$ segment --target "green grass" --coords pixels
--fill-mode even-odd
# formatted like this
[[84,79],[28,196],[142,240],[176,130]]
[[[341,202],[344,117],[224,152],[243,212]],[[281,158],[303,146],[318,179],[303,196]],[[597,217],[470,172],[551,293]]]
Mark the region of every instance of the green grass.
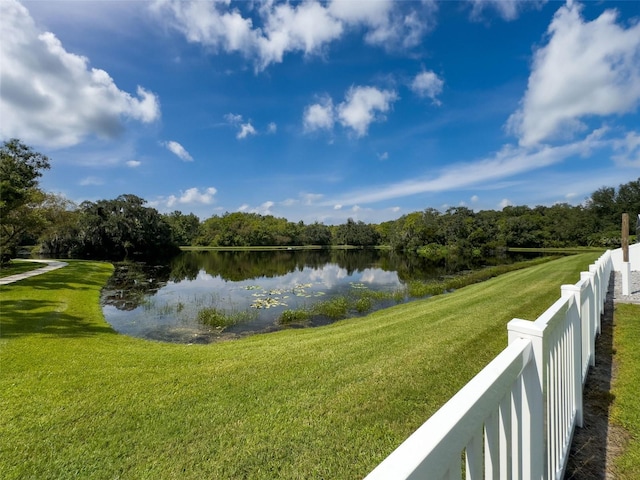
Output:
[[125,478],[135,479],[272,478],[362,478],[507,345],[506,323],[514,317],[533,319],[559,298],[561,284],[574,283],[598,254],[583,254],[513,272],[459,290],[451,294],[399,305],[370,315],[312,329],[294,329],[209,345],[181,345],[152,342],[116,334],[105,322],[98,304],[99,290],[113,270],[109,264],[71,261],[69,266],[0,289],[0,479]]
[[7,265],[0,267],[0,278],[23,273],[41,268],[45,266],[44,264],[37,262],[32,262],[24,260],[14,259]]
[[590,246],[576,246],[574,247],[548,247],[542,248],[520,247],[509,247],[507,250],[511,252],[532,253],[559,253],[568,254],[577,253],[598,252],[602,252],[602,247]]
[[622,454],[615,460],[616,470],[616,478],[623,480],[628,479],[636,479],[640,470],[640,402],[638,398],[640,383],[640,305],[618,304],[615,309],[614,316],[614,346],[616,353],[616,360],[618,367],[617,374],[612,387],[614,398],[611,415],[613,423],[622,426],[629,436],[628,442]]

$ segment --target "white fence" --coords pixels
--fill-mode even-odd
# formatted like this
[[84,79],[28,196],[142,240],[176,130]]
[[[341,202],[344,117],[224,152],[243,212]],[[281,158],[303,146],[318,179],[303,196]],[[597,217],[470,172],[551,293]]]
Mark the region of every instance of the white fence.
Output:
[[607,252],[585,271],[575,285],[561,286],[561,297],[534,322],[514,318],[508,325],[509,345],[502,352],[367,476],[365,480],[420,479],[562,479],[575,426],[582,427],[582,389],[589,367],[595,363],[595,339],[600,330],[600,317],[603,311],[612,266],[611,251]]

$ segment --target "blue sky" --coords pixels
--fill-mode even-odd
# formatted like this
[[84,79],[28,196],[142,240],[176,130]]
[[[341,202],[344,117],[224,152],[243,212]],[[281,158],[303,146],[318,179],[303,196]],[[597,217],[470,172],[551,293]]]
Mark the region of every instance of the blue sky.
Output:
[[580,204],[600,186],[616,186],[640,177],[640,2],[569,2],[468,0],[459,2],[346,0],[291,2],[267,1],[27,1],[1,0],[0,133],[3,140],[16,137],[49,156],[53,167],[42,176],[41,187],[77,202],[112,198],[125,193],[138,194],[161,212],[195,212],[201,219],[234,211],[256,212],[306,222],[343,223],[348,218],[376,223],[430,207],[442,210],[462,205],[477,210],[516,205]]

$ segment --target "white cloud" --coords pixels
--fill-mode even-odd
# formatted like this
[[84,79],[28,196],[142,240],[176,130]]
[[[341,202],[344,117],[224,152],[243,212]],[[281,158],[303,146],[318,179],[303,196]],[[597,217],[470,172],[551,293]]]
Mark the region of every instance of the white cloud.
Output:
[[640,167],[640,135],[636,132],[629,132],[623,139],[617,140],[614,144],[614,149],[617,153],[611,157],[619,166],[623,166]]
[[387,112],[391,107],[392,102],[398,98],[395,92],[390,90],[380,90],[374,87],[365,87],[359,86],[350,88],[346,95],[345,101],[338,105],[337,112],[340,123],[344,126],[353,129],[358,137],[366,135],[370,124],[375,121],[380,121],[385,118],[383,114]]
[[276,204],[272,201],[266,201],[256,208],[251,211],[253,213],[257,213],[263,215],[273,215],[271,208]]
[[185,190],[179,197],[172,195],[168,197],[166,204],[169,208],[173,207],[177,204],[186,205],[195,205],[199,204],[206,205],[211,205],[214,201],[214,197],[217,192],[216,188],[212,187],[207,188],[202,191],[196,187]]
[[477,195],[473,195],[470,200],[471,200],[472,203],[477,203],[479,201],[479,197]]
[[262,8],[265,15],[264,35],[258,37],[259,63],[259,69],[265,69],[269,64],[282,62],[284,53],[291,51],[302,51],[307,55],[320,52],[323,46],[340,37],[343,31],[342,23],[331,16],[326,8],[314,1],[309,1],[293,6],[288,3],[273,5],[266,4],[272,8]]
[[509,199],[505,198],[501,200],[501,201],[499,204],[499,208],[502,209],[503,209],[508,206],[512,206],[513,205],[511,201]]
[[126,165],[131,168],[136,168],[140,166],[141,165],[141,161],[131,160],[126,162]]
[[244,204],[239,207],[238,206],[238,211],[243,212],[249,209],[249,205],[248,204]]
[[166,147],[170,151],[184,161],[193,161],[192,157],[181,144],[175,141],[169,141],[165,142],[162,142],[162,145]]
[[332,0],[329,5],[329,10],[334,17],[350,24],[362,24],[374,27],[387,23],[389,14],[393,7],[393,0],[369,0],[365,2],[361,2],[350,0]]
[[225,121],[232,125],[237,125],[241,123],[243,119],[242,115],[238,114],[229,113],[224,115],[224,117]]
[[0,81],[2,88],[0,103],[3,119],[0,123],[0,134],[4,137],[18,137],[27,142],[56,148],[72,146],[93,135],[104,138],[113,138],[125,131],[125,120],[130,118],[147,124],[160,118],[160,106],[156,95],[138,86],[135,97],[119,89],[106,71],[90,67],[87,58],[66,51],[58,38],[53,34],[39,29],[24,6],[13,0],[2,0],[0,4],[0,29],[3,33],[2,47],[0,51]]
[[548,0],[532,0],[528,1],[518,0],[468,0],[473,6],[471,14],[471,18],[475,20],[481,20],[483,11],[487,9],[495,9],[502,18],[508,21],[515,20],[519,15],[521,11],[527,8],[538,8],[544,4]]
[[431,99],[435,105],[440,105],[441,102],[436,97],[442,93],[444,84],[443,80],[438,77],[433,71],[423,71],[414,78],[410,86],[411,90],[417,95],[424,98],[426,97]]
[[385,152],[378,154],[378,159],[382,161],[384,161],[388,159],[389,157],[388,151],[387,153],[385,150]]
[[581,120],[588,116],[603,116],[626,113],[634,110],[640,101],[640,25],[637,21],[627,29],[616,23],[617,13],[613,10],[607,10],[593,21],[585,21],[581,15],[581,5],[569,2],[557,11],[548,29],[549,42],[535,52],[532,70],[525,95],[519,109],[509,119],[507,128],[518,136],[522,146],[529,146],[555,138],[570,136],[586,127]]
[[255,135],[258,133],[257,132],[250,122],[243,124],[240,125],[240,129],[236,136],[237,139],[244,139],[251,135]]
[[305,110],[303,116],[303,127],[305,132],[311,132],[317,130],[332,130],[335,120],[334,108],[332,99],[329,97],[324,97],[320,102],[309,106]]
[[559,146],[544,146],[533,149],[508,145],[491,157],[472,163],[459,163],[450,165],[439,171],[436,175],[385,185],[374,185],[369,188],[345,194],[336,198],[329,198],[321,205],[330,206],[337,204],[344,205],[367,204],[429,192],[447,191],[495,181],[533,170],[556,164],[572,156],[588,156],[594,150],[612,146],[614,141],[602,139],[603,130],[597,130],[582,140]]
[[322,199],[324,195],[322,194],[318,194],[308,193],[302,195],[304,205],[311,205],[318,201]]
[[435,2],[407,2],[401,3],[390,0],[371,0],[364,2],[349,0],[332,0],[329,6],[330,13],[350,26],[358,27],[362,26],[366,27],[365,40],[369,44],[381,46],[388,49],[401,47],[410,48],[419,44],[422,36],[433,24],[433,14],[437,7]]
[[492,8],[498,11],[498,12],[503,19],[508,20],[513,20],[518,17],[519,5],[521,3],[525,3],[520,0],[468,0],[473,6],[471,14],[471,18],[478,20],[482,17],[482,12],[486,9]]
[[343,206],[340,204],[335,204],[333,208],[335,209],[333,210],[341,210]]
[[83,179],[79,182],[79,185],[84,186],[94,186],[103,185],[104,181],[101,179],[97,177],[93,176],[90,176]]
[[[236,135],[236,139],[244,139],[251,135],[256,135],[257,131],[256,130],[250,121],[243,123],[243,116],[239,114],[228,113],[224,115],[224,118],[227,123],[233,126],[237,126],[239,129]],[[274,133],[276,128],[275,123],[270,123],[268,128],[270,133]],[[273,128],[273,131],[270,129]]]
[[370,124],[377,121],[383,121],[385,118],[384,114],[390,110],[392,104],[398,97],[395,91],[389,90],[381,90],[375,87],[367,86],[358,86],[349,88],[345,95],[345,100],[335,107],[332,99],[327,96],[321,98],[319,103],[312,104],[305,109],[303,116],[303,127],[305,132],[311,132],[317,130],[331,130],[337,118],[342,126],[352,129],[358,138],[366,135]]
[[246,16],[238,8],[232,7],[230,1],[222,0],[207,2],[186,2],[178,0],[156,0],[151,8],[162,21],[183,34],[188,41],[204,45],[214,52],[238,53],[248,59],[253,60],[257,71],[267,68],[270,64],[282,62],[285,54],[299,51],[305,55],[322,55],[329,44],[343,37],[347,30],[364,28],[365,42],[387,48],[399,47],[410,48],[420,44],[422,35],[431,27],[435,2],[393,2],[389,0],[369,0],[365,2],[356,2],[348,0],[334,0],[327,4],[315,0],[293,3],[268,0],[261,2],[247,2],[242,7]]
[[277,124],[274,122],[270,122],[267,127],[267,133],[270,134],[275,134],[277,131]]
[[229,6],[229,2],[213,1],[203,1],[189,2],[166,0],[157,0],[151,5],[151,9],[165,20],[174,28],[181,32],[189,42],[200,43],[216,51],[221,50],[228,52],[240,52],[248,54],[255,48],[258,32],[254,31],[251,19],[243,18],[239,10],[221,11]]

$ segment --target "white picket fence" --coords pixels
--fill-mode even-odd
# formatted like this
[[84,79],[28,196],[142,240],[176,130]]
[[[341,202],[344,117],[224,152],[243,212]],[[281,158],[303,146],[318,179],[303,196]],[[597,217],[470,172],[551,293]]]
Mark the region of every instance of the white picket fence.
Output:
[[508,325],[509,345],[477,375],[367,476],[365,480],[433,479],[459,480],[496,479],[562,479],[575,426],[582,427],[582,389],[589,367],[595,363],[595,339],[600,330],[600,317],[603,312],[612,267],[611,252],[607,251],[581,275],[577,284],[561,286],[561,297],[534,322],[514,318]]

